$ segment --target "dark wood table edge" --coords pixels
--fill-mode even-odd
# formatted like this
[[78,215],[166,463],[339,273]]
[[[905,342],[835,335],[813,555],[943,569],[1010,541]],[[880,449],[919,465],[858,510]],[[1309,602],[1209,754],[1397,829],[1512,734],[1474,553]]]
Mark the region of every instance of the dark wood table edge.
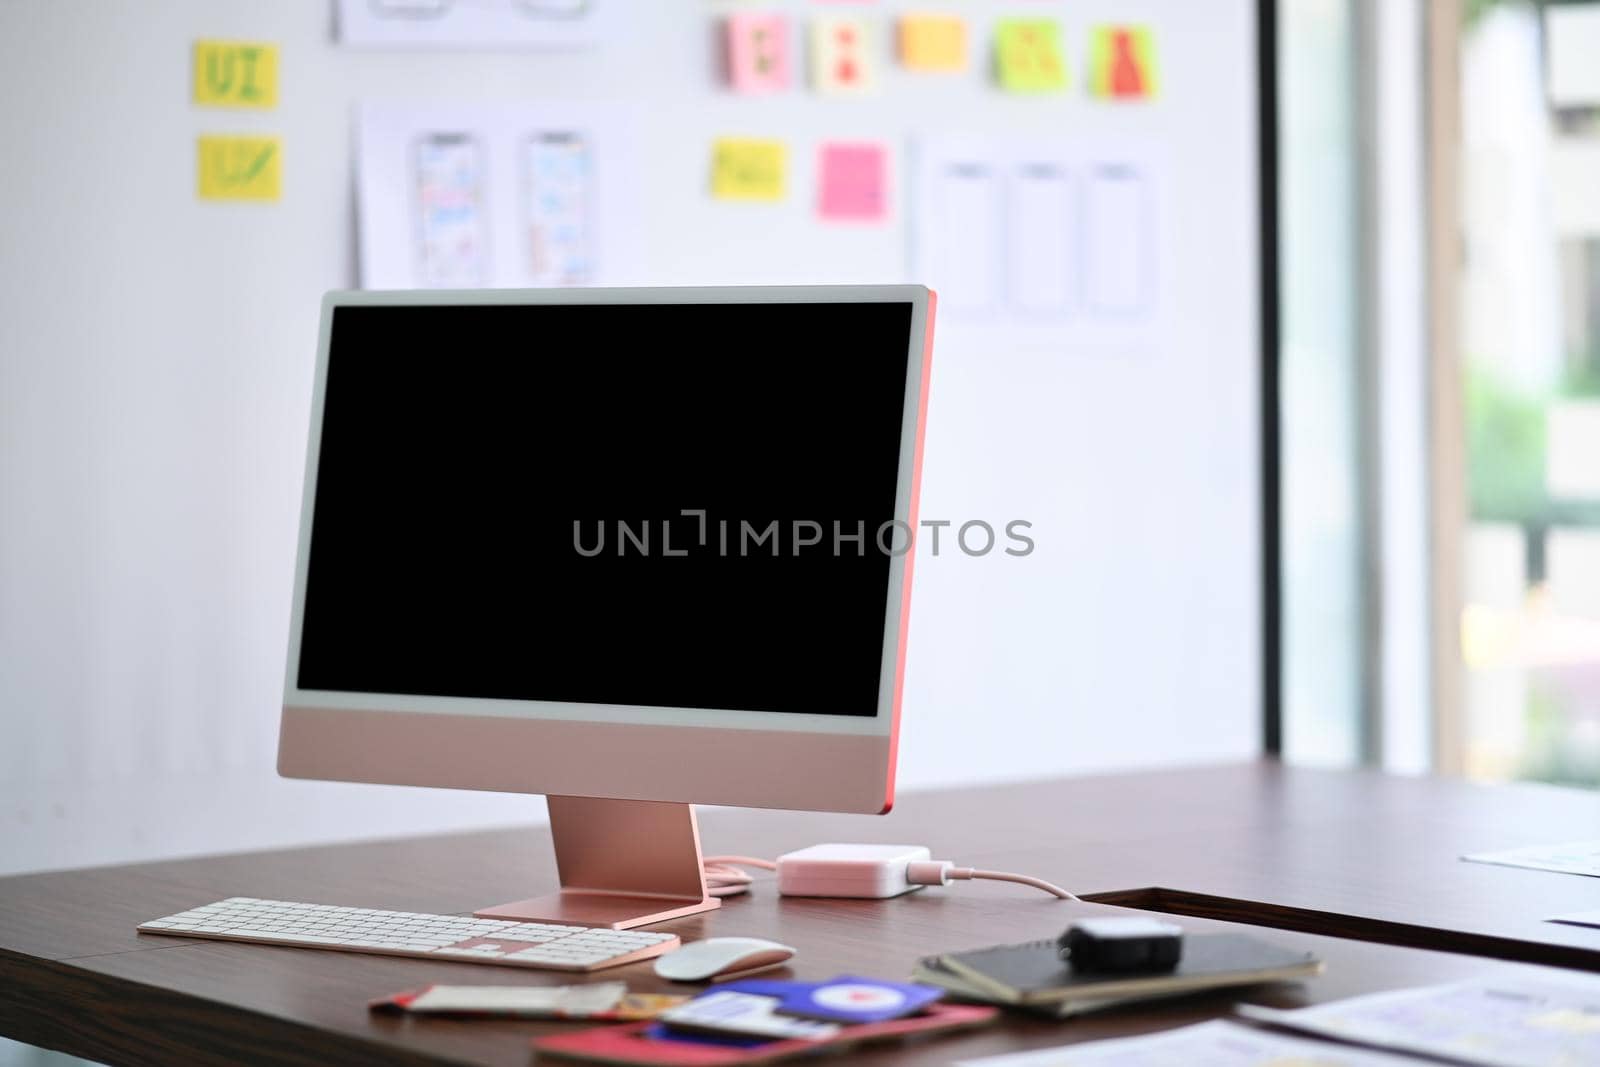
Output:
[[0,1028],[0,1033],[20,1042],[100,1062],[123,1064],[288,1064],[323,1067],[328,1063],[430,1067],[453,1061],[434,1052],[411,1051],[402,1044],[348,1034],[77,967],[70,961],[51,961],[0,948]]
[[1600,953],[1582,947],[1530,941],[1364,917],[1193,892],[1169,887],[1146,887],[1086,894],[1083,900],[1147,911],[1214,919],[1304,933],[1515,962],[1600,972]]

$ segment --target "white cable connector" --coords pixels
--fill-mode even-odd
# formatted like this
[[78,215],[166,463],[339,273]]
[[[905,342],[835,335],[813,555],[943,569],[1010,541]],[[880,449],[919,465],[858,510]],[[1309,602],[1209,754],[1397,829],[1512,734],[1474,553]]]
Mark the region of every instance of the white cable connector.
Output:
[[702,861],[708,895],[715,897],[732,896],[748,892],[753,876],[737,868],[745,866],[774,871],[779,868],[776,862],[759,858],[733,855],[705,856]]
[[773,861],[744,856],[715,856],[704,859],[708,893],[721,897],[747,892],[753,879],[741,866],[776,870],[780,895],[880,899],[901,895],[926,886],[942,886],[956,880],[982,879],[1012,882],[1036,888],[1065,900],[1079,900],[1075,895],[1047,881],[1024,875],[957,866],[950,861],[933,860],[927,847],[918,846],[853,844],[824,844],[790,852]]

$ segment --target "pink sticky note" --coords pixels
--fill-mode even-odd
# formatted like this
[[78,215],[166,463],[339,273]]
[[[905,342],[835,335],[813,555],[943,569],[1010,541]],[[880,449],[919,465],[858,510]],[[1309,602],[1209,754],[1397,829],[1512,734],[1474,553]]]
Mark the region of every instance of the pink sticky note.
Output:
[[785,15],[744,13],[729,16],[727,20],[727,47],[729,82],[738,93],[756,94],[788,90],[791,80],[788,21]]
[[820,181],[819,216],[827,220],[860,221],[881,221],[887,213],[887,159],[883,145],[858,143],[831,143],[822,145],[819,162]]

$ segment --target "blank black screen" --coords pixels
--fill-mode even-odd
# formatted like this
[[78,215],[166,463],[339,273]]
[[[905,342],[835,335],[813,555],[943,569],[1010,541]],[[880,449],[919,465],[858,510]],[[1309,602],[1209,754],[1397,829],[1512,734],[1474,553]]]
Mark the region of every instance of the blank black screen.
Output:
[[891,558],[877,547],[876,531],[893,519],[912,307],[908,302],[835,304],[431,306],[340,307],[333,311],[298,671],[301,689],[856,715],[875,715]]

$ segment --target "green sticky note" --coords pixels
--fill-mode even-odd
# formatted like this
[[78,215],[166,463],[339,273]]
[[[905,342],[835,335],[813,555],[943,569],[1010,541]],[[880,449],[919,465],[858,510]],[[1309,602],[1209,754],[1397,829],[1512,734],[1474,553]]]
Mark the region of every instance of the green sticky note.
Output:
[[1000,85],[1009,92],[1022,93],[1056,92],[1067,88],[1067,76],[1060,25],[1056,20],[1048,18],[1008,18],[999,20],[996,27],[996,67]]

